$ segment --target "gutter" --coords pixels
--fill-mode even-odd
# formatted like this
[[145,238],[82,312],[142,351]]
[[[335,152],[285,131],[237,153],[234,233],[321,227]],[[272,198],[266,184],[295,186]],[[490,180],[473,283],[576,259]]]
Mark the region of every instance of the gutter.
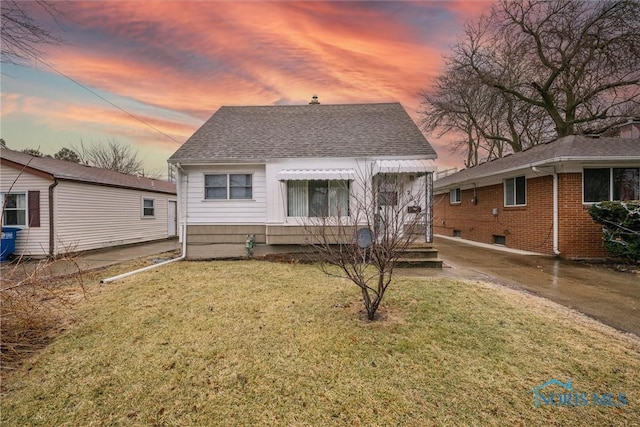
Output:
[[53,179],[54,181],[48,188],[49,218],[49,256],[54,258],[55,254],[55,233],[54,226],[55,228],[54,213],[54,188],[58,185],[59,181],[54,177]]
[[[163,262],[128,272],[115,276],[100,280],[100,283],[110,283],[120,279],[124,278],[146,271],[150,270],[172,263],[186,259],[187,241],[187,228],[186,213],[184,216],[182,227],[182,252],[180,256]],[[186,184],[185,195],[188,195],[188,176],[179,163],[175,166],[186,176],[185,186]]]
[[[558,230],[559,216],[558,189],[558,175],[555,170],[555,166],[551,173],[553,177],[553,220],[552,218],[553,226],[553,251],[556,256],[558,256],[562,253],[559,250],[559,234]],[[540,173],[549,173],[542,170],[537,166],[532,166],[531,168],[533,172]]]
[[437,185],[448,178],[487,164],[486,163],[463,170],[434,181],[434,192],[441,191],[446,192],[453,188],[471,184],[479,179],[484,179],[498,177],[502,175],[508,175],[512,173],[525,170],[529,168],[533,169],[540,167],[553,167],[554,164],[570,162],[581,162],[597,164],[601,164],[607,162],[622,162],[635,164],[640,158],[640,156],[612,156],[608,157],[588,156],[557,156],[550,158],[529,163],[525,163],[505,169],[500,169],[494,172],[487,174],[474,174],[470,177],[459,181],[454,181],[450,183]]

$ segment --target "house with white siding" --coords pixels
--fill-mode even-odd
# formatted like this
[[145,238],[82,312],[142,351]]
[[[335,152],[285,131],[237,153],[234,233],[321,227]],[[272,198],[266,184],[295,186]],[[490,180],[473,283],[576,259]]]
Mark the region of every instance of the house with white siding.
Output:
[[382,209],[384,204],[397,203],[414,189],[420,189],[424,196],[413,212],[420,212],[425,241],[431,239],[430,204],[432,177],[436,153],[417,126],[399,103],[321,105],[314,101],[309,105],[221,107],[170,157],[169,163],[176,166],[180,230],[186,229],[187,257],[191,259],[244,256],[246,236],[255,236],[255,251],[257,255],[298,249],[307,242],[309,227],[320,217],[352,216],[359,195],[367,185],[391,178],[400,190],[375,209]]
[[0,177],[0,193],[3,209],[1,225],[20,228],[16,241],[16,255],[35,257],[45,257],[68,253],[169,238],[177,234],[177,201],[175,183],[119,173],[111,170],[92,167],[47,157],[35,157],[22,152],[1,148],[0,153],[1,162]]

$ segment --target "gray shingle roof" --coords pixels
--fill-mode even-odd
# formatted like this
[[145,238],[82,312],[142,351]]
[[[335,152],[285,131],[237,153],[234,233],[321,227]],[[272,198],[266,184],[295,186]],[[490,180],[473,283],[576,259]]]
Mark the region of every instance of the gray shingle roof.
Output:
[[3,148],[0,151],[0,157],[15,164],[39,171],[58,179],[75,181],[98,185],[102,185],[141,190],[162,193],[176,194],[176,187],[174,183],[160,180],[119,173],[112,170],[92,167],[68,161],[45,157],[35,157],[25,153]]
[[561,138],[545,144],[540,144],[522,152],[517,153],[469,168],[437,180],[433,183],[435,190],[456,184],[468,182],[478,179],[500,174],[509,171],[569,161],[591,161],[637,160],[640,164],[640,138],[628,138],[606,137],[596,138],[574,135]]
[[381,103],[375,104],[307,105],[222,107],[217,111],[170,157],[169,162],[209,162],[274,159],[285,158],[389,156],[422,156],[426,158],[437,158],[436,153],[417,126],[399,103]]

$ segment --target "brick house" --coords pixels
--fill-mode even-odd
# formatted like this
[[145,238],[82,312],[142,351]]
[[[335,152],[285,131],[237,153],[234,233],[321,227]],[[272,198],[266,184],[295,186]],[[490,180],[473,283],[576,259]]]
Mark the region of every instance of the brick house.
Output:
[[595,223],[588,214],[589,206],[596,202],[607,200],[640,200],[640,138],[569,136],[449,175],[434,182],[434,212],[433,219],[434,233],[518,249],[568,258],[600,258],[608,256],[602,244],[601,226]]

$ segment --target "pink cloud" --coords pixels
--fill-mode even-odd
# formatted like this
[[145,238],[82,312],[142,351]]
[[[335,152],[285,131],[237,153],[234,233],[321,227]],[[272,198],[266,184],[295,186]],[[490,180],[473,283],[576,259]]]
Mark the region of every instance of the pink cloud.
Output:
[[[131,111],[179,140],[186,140],[195,128],[194,123],[206,120],[220,105],[260,105],[308,102],[312,94],[318,94],[322,103],[400,101],[415,120],[419,121],[420,90],[425,89],[442,68],[442,46],[455,38],[455,28],[445,33],[452,15],[461,22],[474,17],[486,9],[490,3],[469,1],[423,2],[161,2],[145,2],[113,2],[76,2],[64,3],[73,30],[66,35],[68,42],[48,49],[48,60],[64,74],[108,98],[123,97],[164,110],[185,113],[194,120],[172,119]],[[50,126],[61,125],[65,121],[93,129],[105,129],[152,145],[164,140],[143,124],[106,105],[102,108],[80,106],[73,108],[60,101],[59,108],[48,113]],[[402,19],[411,18],[413,10],[427,21],[408,24]],[[446,150],[439,148],[441,159],[447,157]],[[430,24],[437,25],[437,32],[428,28]],[[9,100],[7,105],[16,106],[15,101]]]

